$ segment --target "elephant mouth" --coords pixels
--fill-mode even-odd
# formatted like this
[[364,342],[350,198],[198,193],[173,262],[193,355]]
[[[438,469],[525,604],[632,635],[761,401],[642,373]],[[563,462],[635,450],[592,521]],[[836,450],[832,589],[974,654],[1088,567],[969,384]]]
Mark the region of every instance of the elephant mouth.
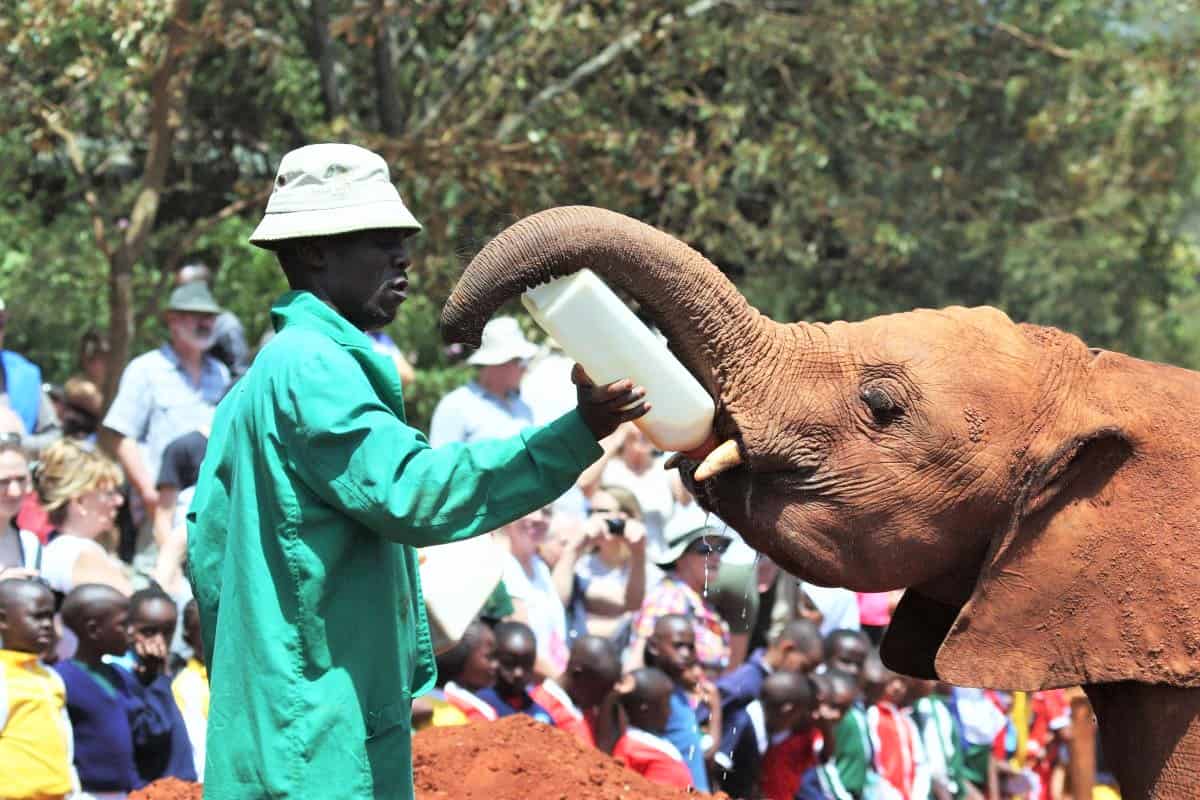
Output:
[[685,488],[697,499],[701,506],[720,515],[721,497],[728,503],[734,498],[748,499],[751,493],[768,495],[787,498],[790,503],[801,503],[823,499],[827,495],[820,485],[818,477],[819,467],[814,465],[800,467],[784,470],[756,471],[748,464],[737,466],[715,477],[700,481],[695,480],[695,472],[702,462],[684,457],[678,461],[679,473]]

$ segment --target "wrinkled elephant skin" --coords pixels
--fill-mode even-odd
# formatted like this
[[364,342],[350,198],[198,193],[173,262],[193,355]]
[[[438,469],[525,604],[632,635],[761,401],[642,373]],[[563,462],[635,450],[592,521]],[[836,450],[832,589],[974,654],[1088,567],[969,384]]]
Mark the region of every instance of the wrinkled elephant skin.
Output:
[[[1124,747],[1139,757],[1116,760],[1127,797],[1183,798],[1200,794],[1200,733],[1194,724],[1200,691],[1200,454],[1200,374],[1089,348],[1075,337],[1054,329],[1018,324],[992,308],[923,310],[853,322],[777,324],[755,311],[713,265],[681,242],[625,216],[598,209],[572,206],[539,213],[509,228],[484,248],[469,265],[442,314],[445,338],[477,345],[483,324],[502,303],[538,283],[588,267],[635,298],[664,331],[674,352],[717,400],[717,439],[735,441],[742,463],[700,483],[691,479],[697,463],[685,459],[680,470],[699,500],[787,570],[809,581],[871,591],[908,587],[882,648],[894,669],[964,685],[1027,690],[1083,684],[1096,701],[1107,754]],[[1134,717],[1144,718],[1137,744],[1123,732]],[[1170,702],[1173,716],[1159,713],[1160,702]]]

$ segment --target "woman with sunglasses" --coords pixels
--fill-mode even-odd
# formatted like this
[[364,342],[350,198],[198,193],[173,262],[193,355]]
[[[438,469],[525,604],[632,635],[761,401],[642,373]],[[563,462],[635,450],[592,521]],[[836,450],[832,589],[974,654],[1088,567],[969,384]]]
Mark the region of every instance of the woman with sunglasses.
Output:
[[102,454],[84,449],[76,441],[61,439],[44,449],[36,476],[37,491],[42,504],[55,527],[45,551],[42,568],[43,575],[54,591],[65,595],[78,585],[89,583],[107,584],[128,596],[133,590],[127,566],[108,551],[98,540],[112,531],[123,498],[118,490],[122,477],[119,467]]
[[589,517],[585,524],[589,548],[576,563],[574,571],[583,585],[584,606],[587,613],[587,634],[612,640],[620,649],[628,643],[632,613],[637,611],[643,603],[647,583],[646,562],[647,531],[641,519],[640,507],[633,493],[622,487],[604,487],[597,490],[590,499]]
[[642,666],[646,641],[652,636],[658,619],[668,615],[681,615],[693,620],[697,661],[710,676],[719,675],[729,665],[731,649],[730,627],[707,597],[709,585],[715,580],[722,556],[732,540],[710,525],[698,526],[684,518],[669,523],[665,532],[666,546],[655,560],[665,574],[662,580],[648,593],[633,623],[633,639],[626,657],[627,670]]
[[34,533],[18,528],[16,518],[31,487],[31,482],[27,455],[20,443],[20,434],[0,434],[0,518],[4,523],[0,531],[0,579],[36,577],[39,573],[42,556],[41,543]]

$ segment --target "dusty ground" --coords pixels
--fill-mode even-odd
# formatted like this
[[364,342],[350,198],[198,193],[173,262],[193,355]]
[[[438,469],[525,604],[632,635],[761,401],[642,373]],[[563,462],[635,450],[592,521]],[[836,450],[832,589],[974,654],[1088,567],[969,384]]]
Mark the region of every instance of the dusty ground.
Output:
[[[418,800],[676,800],[709,797],[651,784],[598,750],[585,746],[570,735],[520,714],[496,722],[427,730],[414,736],[414,781]],[[201,786],[167,778],[129,795],[129,800],[202,800]]]

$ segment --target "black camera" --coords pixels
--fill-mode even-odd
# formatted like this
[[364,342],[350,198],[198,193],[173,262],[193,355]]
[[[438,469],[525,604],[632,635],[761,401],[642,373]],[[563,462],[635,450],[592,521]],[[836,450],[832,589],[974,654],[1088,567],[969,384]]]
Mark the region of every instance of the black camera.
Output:
[[606,521],[609,533],[616,536],[623,536],[625,531],[625,520],[621,518],[608,518]]

